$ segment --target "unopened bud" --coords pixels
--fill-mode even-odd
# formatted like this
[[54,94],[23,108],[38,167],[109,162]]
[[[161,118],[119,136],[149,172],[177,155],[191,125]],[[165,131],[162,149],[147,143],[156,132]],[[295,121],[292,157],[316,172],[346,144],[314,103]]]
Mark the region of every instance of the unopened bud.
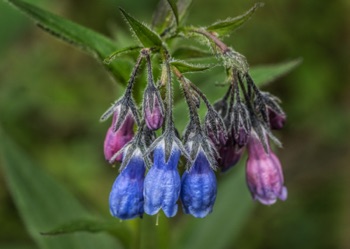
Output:
[[[134,120],[131,114],[127,114],[124,120],[120,126],[116,131],[114,131],[115,123],[117,122],[118,118],[118,112],[115,112],[113,117],[113,121],[111,126],[108,130],[105,138],[104,145],[104,150],[105,160],[110,161],[114,154],[115,154],[119,151],[133,138],[134,134],[133,128],[134,124]],[[122,161],[122,154],[117,157],[115,161]]]
[[144,117],[147,127],[151,130],[156,130],[160,128],[162,126],[164,118],[164,108],[162,102],[162,100],[158,91],[155,87],[151,86],[153,87],[148,87],[145,92],[144,99]]

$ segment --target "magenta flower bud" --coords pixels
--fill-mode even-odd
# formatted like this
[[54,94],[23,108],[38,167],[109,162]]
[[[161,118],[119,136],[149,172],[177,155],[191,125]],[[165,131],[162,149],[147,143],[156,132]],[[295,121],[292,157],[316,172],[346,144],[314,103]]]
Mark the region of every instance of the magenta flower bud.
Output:
[[144,117],[147,127],[151,130],[156,130],[160,128],[162,126],[164,118],[164,110],[161,98],[159,93],[157,89],[153,86],[149,86],[146,90],[145,92],[144,99],[144,104],[143,108],[144,112]]
[[217,159],[218,165],[222,172],[225,172],[230,169],[238,163],[243,153],[244,149],[244,147],[240,148],[235,145],[227,145],[219,147],[218,152],[220,158]]
[[275,130],[282,129],[286,121],[286,115],[284,113],[280,112],[278,112],[270,108],[268,108],[269,122],[271,129],[277,129]]
[[287,189],[284,185],[284,180],[281,165],[279,160],[275,154],[269,148],[269,153],[266,153],[262,144],[258,138],[256,134],[252,133],[252,135],[247,146],[248,148],[248,154],[249,154],[246,166],[246,178],[248,186],[253,198],[258,201],[265,205],[271,205],[275,203],[278,198],[284,201],[287,199]]
[[[115,154],[119,151],[133,138],[134,134],[133,128],[134,124],[134,119],[131,114],[128,113],[125,118],[118,130],[114,131],[113,130],[118,117],[118,112],[117,110],[114,114],[112,124],[110,128],[108,130],[105,138],[104,145],[104,150],[105,160],[110,161],[114,154]],[[115,161],[117,161],[121,162],[122,160],[122,154],[117,157]]]

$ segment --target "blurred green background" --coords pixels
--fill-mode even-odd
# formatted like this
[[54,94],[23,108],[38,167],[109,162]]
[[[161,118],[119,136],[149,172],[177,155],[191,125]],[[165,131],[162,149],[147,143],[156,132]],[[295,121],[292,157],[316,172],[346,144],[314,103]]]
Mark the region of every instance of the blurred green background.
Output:
[[[258,10],[252,19],[225,41],[247,57],[250,65],[269,64],[302,57],[304,62],[289,74],[264,88],[281,98],[289,118],[285,129],[277,133],[285,147],[277,151],[283,165],[289,194],[288,200],[269,207],[256,204],[246,220],[242,224],[238,235],[228,248],[350,248],[350,163],[350,76],[350,0],[325,1],[313,0],[266,0],[264,8]],[[109,122],[102,124],[98,122],[100,116],[110,104],[121,93],[121,89],[112,81],[99,63],[80,51],[57,40],[36,27],[32,21],[3,2],[0,3],[0,122],[3,130],[41,166],[53,177],[59,181],[91,209],[108,216],[108,194],[118,171],[105,163],[102,151],[102,145]],[[66,0],[56,1],[40,0],[30,2],[118,40],[121,44],[128,42],[128,30],[116,7],[121,6],[138,18],[149,23],[157,1],[102,0],[98,1]],[[5,183],[5,178],[0,175],[0,248],[37,248],[26,230]],[[199,25],[208,25],[216,20],[241,14],[256,2],[249,0],[196,0],[193,4],[187,23]],[[234,169],[220,179],[235,174]],[[229,208],[235,213],[235,205]],[[226,217],[225,222],[230,222],[230,217]]]

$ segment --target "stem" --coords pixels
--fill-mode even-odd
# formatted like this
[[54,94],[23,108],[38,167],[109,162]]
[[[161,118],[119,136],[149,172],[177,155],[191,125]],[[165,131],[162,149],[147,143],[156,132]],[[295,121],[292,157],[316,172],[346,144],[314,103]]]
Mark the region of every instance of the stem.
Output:
[[143,55],[141,54],[138,58],[136,63],[131,74],[127,87],[125,92],[125,96],[129,98],[130,98],[132,94],[132,90],[136,77],[138,73],[138,69],[140,68],[141,63],[143,59]]
[[150,85],[150,84],[154,86],[153,74],[152,67],[151,58],[149,53],[148,52],[145,54],[147,65],[147,69],[148,73],[147,78],[148,76],[148,85]]
[[167,104],[166,109],[167,107],[166,114],[166,126],[165,130],[168,131],[173,130],[173,116],[172,118],[173,112],[172,114],[173,103],[172,94],[173,96],[172,89],[172,78],[170,66],[170,56],[168,51],[164,48],[163,51],[163,63],[165,63],[166,71],[166,86],[167,90],[166,95],[166,102]]
[[[186,101],[188,105],[190,114],[191,120],[195,126],[196,125],[199,129],[200,125],[200,119],[198,114],[196,110],[197,109],[195,104],[192,98],[190,97],[189,92],[190,87],[192,87],[193,83],[192,83],[185,78],[177,68],[173,67],[173,70],[178,79],[181,84],[184,94]],[[203,101],[206,102],[204,103],[208,104],[207,99]]]
[[214,42],[220,49],[223,54],[225,54],[230,51],[230,48],[218,38],[218,37],[211,33],[205,30],[201,29],[199,30],[190,30],[190,31],[204,35],[206,37]]

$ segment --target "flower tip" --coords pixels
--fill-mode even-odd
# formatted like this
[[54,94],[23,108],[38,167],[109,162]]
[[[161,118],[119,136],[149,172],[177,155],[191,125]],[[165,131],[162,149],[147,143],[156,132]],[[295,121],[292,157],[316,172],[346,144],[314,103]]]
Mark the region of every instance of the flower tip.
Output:
[[284,186],[282,189],[280,196],[279,194],[279,199],[283,201],[287,200],[288,196],[288,191],[286,187]]

